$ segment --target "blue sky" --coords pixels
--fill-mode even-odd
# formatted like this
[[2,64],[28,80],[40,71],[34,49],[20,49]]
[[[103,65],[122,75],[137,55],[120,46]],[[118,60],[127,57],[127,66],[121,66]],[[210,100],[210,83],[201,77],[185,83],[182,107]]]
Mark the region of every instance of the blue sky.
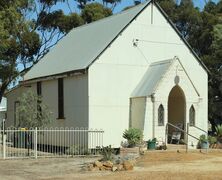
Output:
[[[114,12],[115,13],[122,11],[125,7],[130,6],[134,4],[134,0],[122,0],[121,3],[120,3],[115,7]],[[76,12],[78,13],[79,11],[76,5],[76,2],[73,0],[68,0],[68,1],[70,4],[71,10],[72,12]],[[68,12],[69,14],[70,10],[67,5],[64,5],[64,3],[59,3],[54,7],[55,9],[60,8],[64,10],[64,8],[67,14]],[[193,0],[195,6],[201,8],[199,9],[203,9],[204,5],[206,0]],[[95,0],[98,2],[102,2],[102,0]],[[218,2],[220,0],[213,0],[214,2]],[[141,0],[141,2],[145,2],[147,0]]]
[[[120,4],[116,7],[115,12],[119,12],[120,11],[124,8],[128,6],[133,5],[133,0],[122,0],[121,4]],[[194,5],[200,8],[201,9],[203,9],[204,5],[206,0],[193,0]],[[214,2],[218,2],[220,0],[213,0]],[[141,0],[141,2],[143,2],[146,0]]]

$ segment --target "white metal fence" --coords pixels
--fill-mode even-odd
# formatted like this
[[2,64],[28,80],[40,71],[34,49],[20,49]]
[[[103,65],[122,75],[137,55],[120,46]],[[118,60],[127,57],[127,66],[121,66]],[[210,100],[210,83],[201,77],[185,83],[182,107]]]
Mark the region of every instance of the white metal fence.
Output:
[[8,128],[10,129],[0,130],[0,157],[5,159],[8,158],[26,158],[33,157],[31,158],[46,157],[62,157],[75,156],[94,155],[98,155],[101,147],[103,146],[103,137],[104,131],[100,130],[91,130],[84,128],[59,128],[39,129],[37,128],[28,130],[23,128],[17,128],[19,129],[12,128]]

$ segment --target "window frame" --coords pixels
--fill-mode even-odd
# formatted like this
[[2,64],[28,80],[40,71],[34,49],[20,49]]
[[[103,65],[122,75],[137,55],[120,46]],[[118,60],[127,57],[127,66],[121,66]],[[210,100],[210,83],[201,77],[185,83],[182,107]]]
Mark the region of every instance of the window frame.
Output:
[[158,108],[158,126],[164,126],[165,120],[164,122],[165,116],[165,110],[163,104],[160,104]]
[[196,120],[196,111],[193,105],[192,104],[189,110],[189,125],[191,126],[195,126]]
[[62,78],[58,78],[58,118],[56,119],[65,119],[64,114],[64,79]]

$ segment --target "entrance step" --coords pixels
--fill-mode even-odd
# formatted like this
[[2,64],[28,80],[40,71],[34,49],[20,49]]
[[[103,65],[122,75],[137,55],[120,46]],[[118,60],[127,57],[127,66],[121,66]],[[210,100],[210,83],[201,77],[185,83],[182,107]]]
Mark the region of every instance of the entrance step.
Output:
[[185,150],[186,149],[186,145],[176,144],[167,144],[167,150]]

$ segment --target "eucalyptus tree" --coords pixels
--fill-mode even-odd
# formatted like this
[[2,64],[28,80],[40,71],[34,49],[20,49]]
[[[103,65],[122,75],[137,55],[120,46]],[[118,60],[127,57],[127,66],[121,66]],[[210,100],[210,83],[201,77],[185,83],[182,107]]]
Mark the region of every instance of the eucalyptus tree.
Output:
[[[112,14],[112,10],[121,0],[103,0],[101,5],[90,0],[1,0],[0,3],[0,73],[0,102],[4,94],[11,82],[15,80],[18,75],[25,72],[40,59],[64,36],[72,29],[81,25],[87,23],[106,17]],[[72,11],[73,7],[77,2],[80,12],[76,12]],[[65,7],[69,7],[70,11],[68,14]],[[71,5],[71,2],[76,3]]]

